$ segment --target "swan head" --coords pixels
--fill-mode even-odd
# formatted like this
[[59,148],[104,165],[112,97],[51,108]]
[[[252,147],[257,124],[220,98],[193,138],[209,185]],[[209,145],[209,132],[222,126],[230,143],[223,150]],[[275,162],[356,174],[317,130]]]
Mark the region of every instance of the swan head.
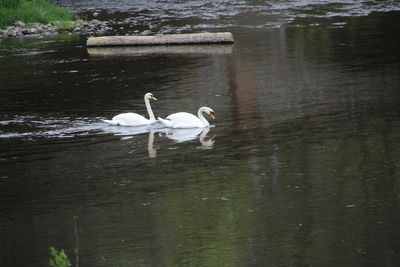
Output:
[[213,119],[215,119],[215,114],[213,110],[211,108],[207,107],[201,107],[203,108],[199,108],[204,112],[206,113]]
[[157,100],[157,98],[151,93],[146,93],[145,95],[145,99]]
[[209,114],[212,119],[215,119],[215,114],[212,110],[210,113],[211,114]]

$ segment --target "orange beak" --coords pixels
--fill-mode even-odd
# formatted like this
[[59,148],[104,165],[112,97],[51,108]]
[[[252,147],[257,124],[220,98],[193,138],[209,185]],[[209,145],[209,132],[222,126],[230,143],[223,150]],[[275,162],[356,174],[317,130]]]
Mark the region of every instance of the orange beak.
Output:
[[210,114],[210,117],[213,119],[215,119],[215,115],[212,111]]

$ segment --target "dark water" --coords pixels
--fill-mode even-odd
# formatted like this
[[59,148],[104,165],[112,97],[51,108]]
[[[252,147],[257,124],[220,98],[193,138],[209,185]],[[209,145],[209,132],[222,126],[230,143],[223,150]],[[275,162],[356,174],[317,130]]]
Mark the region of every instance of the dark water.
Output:
[[[82,14],[95,2],[103,17],[137,17],[139,30],[146,30],[149,25],[144,10],[156,21],[160,11],[169,14],[151,30],[191,32],[201,29],[212,31],[232,31],[237,42],[232,46],[186,47],[162,49],[86,50],[84,36],[72,35],[37,39],[1,40],[0,48],[0,266],[48,266],[49,247],[64,248],[75,266],[128,266],[400,266],[400,69],[399,4],[395,1],[379,1],[305,2],[221,1],[206,4],[202,1],[158,1],[127,9],[125,2],[89,1],[60,1]],[[177,111],[195,112],[202,105],[213,107],[217,117],[208,132],[193,131],[165,133],[165,129],[152,130],[109,126],[100,120],[124,112],[133,111],[144,114],[143,94],[153,92],[160,100],[151,104],[157,116],[164,116]],[[216,15],[206,25],[204,13]]]

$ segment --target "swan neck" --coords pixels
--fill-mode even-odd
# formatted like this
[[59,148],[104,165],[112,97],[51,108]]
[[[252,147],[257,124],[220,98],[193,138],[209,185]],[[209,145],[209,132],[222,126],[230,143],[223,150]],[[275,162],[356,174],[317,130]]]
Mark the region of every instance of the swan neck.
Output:
[[201,108],[198,110],[198,116],[199,118],[206,127],[207,125],[208,127],[209,123],[205,118],[203,114],[204,110],[205,109]]
[[147,111],[149,115],[149,120],[151,121],[155,121],[155,117],[151,107],[150,102],[148,98],[144,97],[144,99]]

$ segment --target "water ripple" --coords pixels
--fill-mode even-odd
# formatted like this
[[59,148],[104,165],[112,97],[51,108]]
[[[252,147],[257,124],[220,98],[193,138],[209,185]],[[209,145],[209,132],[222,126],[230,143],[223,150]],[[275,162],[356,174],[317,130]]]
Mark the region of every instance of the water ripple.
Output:
[[136,25],[146,25],[150,23],[170,22],[172,28],[183,26],[176,26],[174,22],[178,20],[187,20],[190,25],[195,29],[200,28],[195,25],[209,25],[209,28],[218,27],[230,27],[233,25],[241,27],[254,27],[258,28],[262,27],[267,28],[271,25],[275,27],[290,23],[297,18],[324,18],[358,16],[365,16],[373,12],[381,12],[396,11],[400,10],[400,1],[380,1],[366,0],[362,1],[352,0],[326,0],[322,1],[318,0],[306,1],[302,0],[280,1],[264,1],[266,2],[253,1],[231,0],[232,1],[220,0],[213,1],[197,0],[186,1],[178,0],[165,1],[163,0],[154,1],[134,0],[106,0],[88,1],[54,0],[60,4],[86,16],[91,15],[93,11],[100,11],[104,14],[106,19],[114,19],[116,13],[130,14]]
[[62,118],[43,118],[31,116],[16,116],[15,119],[0,121],[0,138],[21,138],[28,139],[41,137],[48,138],[67,138],[88,135],[100,131],[104,124],[99,122],[99,119],[82,118],[72,119],[68,117]]

